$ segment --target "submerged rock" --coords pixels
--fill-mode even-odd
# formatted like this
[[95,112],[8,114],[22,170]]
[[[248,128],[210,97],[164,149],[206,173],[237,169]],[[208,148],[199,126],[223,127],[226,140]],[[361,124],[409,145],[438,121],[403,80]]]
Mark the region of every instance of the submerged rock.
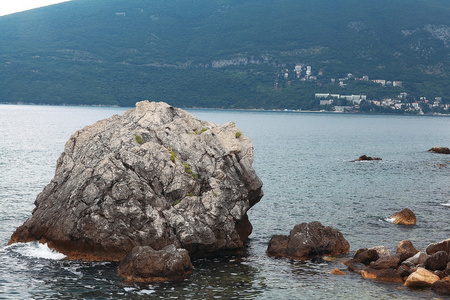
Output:
[[232,122],[221,126],[208,122],[199,120],[187,112],[162,103],[144,101],[136,104],[136,108],[126,111],[123,116],[115,115],[75,132],[66,144],[65,149],[58,160],[54,178],[37,197],[32,215],[11,237],[10,243],[38,240],[67,255],[69,259],[98,260],[120,260],[136,246],[150,246],[157,251],[171,244],[188,250],[191,255],[201,256],[241,251],[245,240],[253,230],[247,216],[247,211],[260,200],[263,194],[261,181],[253,169],[253,147],[251,141],[240,132]]
[[396,283],[403,283],[403,280],[401,275],[399,271],[395,269],[390,268],[386,269],[380,269],[366,268],[361,271],[361,274],[362,278],[367,279],[373,279],[379,281],[389,282]]
[[410,209],[406,208],[402,210],[402,211],[394,213],[394,215],[390,218],[392,219],[394,224],[401,225],[415,225],[416,223],[416,217],[415,215]]
[[310,223],[302,223],[294,227],[289,236],[281,235],[276,235],[271,238],[267,251],[266,251],[269,256],[285,257],[296,259],[305,260],[313,257],[329,255],[333,256],[348,253],[350,248],[348,241],[343,237],[342,233],[335,229],[323,226],[320,222],[315,221]]
[[450,154],[450,149],[447,147],[434,147],[428,150],[428,151],[436,153],[445,154]]
[[133,248],[124,258],[120,263],[118,267],[118,274],[123,277],[128,281],[135,282],[152,282],[175,281],[181,281],[191,275],[193,267],[187,250],[183,249],[178,249],[173,245],[169,245],[161,250],[157,251],[148,246],[138,246]]

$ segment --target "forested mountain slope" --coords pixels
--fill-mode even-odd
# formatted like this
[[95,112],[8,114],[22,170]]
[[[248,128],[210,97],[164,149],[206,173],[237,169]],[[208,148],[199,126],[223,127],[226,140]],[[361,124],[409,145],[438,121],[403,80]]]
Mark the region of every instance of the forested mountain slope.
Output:
[[[381,0],[377,1],[365,0],[283,0],[75,0],[70,2],[7,16],[0,17],[0,102],[12,102],[62,104],[101,104],[130,106],[142,99],[162,101],[181,107],[278,108],[315,108],[314,92],[364,93],[372,98],[404,91],[415,97],[421,96],[450,98],[449,74],[450,68],[450,2],[445,0]],[[339,87],[330,85],[330,80],[346,76],[349,72],[358,77],[367,76],[371,79],[381,79],[403,81],[402,89],[381,87],[372,83],[360,86]],[[298,78],[291,77],[296,64],[311,67],[317,80],[300,82]],[[289,71],[289,81],[284,79],[285,68]]]

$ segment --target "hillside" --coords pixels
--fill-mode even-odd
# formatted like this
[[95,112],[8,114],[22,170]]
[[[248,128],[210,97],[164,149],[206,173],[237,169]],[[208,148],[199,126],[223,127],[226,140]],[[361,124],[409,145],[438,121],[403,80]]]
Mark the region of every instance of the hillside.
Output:
[[[399,92],[408,92],[413,98],[423,96],[450,99],[450,87],[448,83],[450,72],[450,3],[445,0],[382,0],[378,1],[360,0],[335,1],[331,0],[286,0],[281,2],[272,0],[75,0],[70,2],[7,16],[0,17],[0,102],[48,103],[53,104],[93,104],[130,106],[142,99],[161,100],[180,107],[271,108],[307,109],[318,107],[313,93],[339,91],[340,87],[330,85],[330,80],[343,77],[350,73],[357,77],[368,76],[372,79],[403,81],[403,88],[381,87],[377,85],[357,86],[351,85],[342,89],[343,93],[365,93],[372,98],[394,95]],[[292,76],[296,64],[312,66],[312,73],[318,80],[301,82]],[[289,69],[289,78],[284,78],[285,69]]]

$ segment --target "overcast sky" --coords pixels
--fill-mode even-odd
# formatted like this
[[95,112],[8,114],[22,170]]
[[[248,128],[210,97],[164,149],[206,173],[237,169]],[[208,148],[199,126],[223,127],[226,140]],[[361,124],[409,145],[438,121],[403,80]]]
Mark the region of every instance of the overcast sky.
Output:
[[13,13],[27,10],[39,7],[46,6],[62,2],[71,1],[69,0],[0,0],[0,16],[1,16]]

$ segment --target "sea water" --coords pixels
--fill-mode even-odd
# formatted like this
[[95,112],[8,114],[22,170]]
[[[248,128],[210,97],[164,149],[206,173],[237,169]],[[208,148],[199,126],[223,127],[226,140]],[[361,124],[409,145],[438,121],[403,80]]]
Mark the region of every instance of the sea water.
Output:
[[[267,257],[265,252],[272,234],[287,234],[297,223],[319,221],[323,224],[338,229],[350,243],[352,252],[360,248],[384,245],[394,252],[399,241],[409,239],[419,250],[424,250],[428,244],[450,238],[450,155],[435,154],[426,151],[433,146],[450,146],[450,118],[437,116],[407,116],[217,110],[188,110],[198,118],[221,124],[231,121],[254,143],[254,168],[263,182],[265,195],[260,202],[249,211],[249,217],[254,229],[246,245],[247,256],[241,257],[226,257],[194,260],[194,274],[182,283],[142,284],[125,283],[117,274],[117,263],[66,261],[63,255],[37,243],[20,243],[7,246],[10,236],[31,214],[36,196],[53,177],[56,161],[72,133],[100,119],[123,113],[126,108],[0,105],[0,299],[243,299],[430,299],[439,297],[429,289],[410,289],[399,284],[383,283],[363,279],[357,274],[348,272],[338,259],[314,259],[305,262]],[[416,213],[417,225],[410,227],[395,225],[388,221],[392,214],[407,207]],[[379,161],[352,162],[363,154],[383,159]],[[347,275],[337,276],[329,273],[334,267],[344,270]]]

